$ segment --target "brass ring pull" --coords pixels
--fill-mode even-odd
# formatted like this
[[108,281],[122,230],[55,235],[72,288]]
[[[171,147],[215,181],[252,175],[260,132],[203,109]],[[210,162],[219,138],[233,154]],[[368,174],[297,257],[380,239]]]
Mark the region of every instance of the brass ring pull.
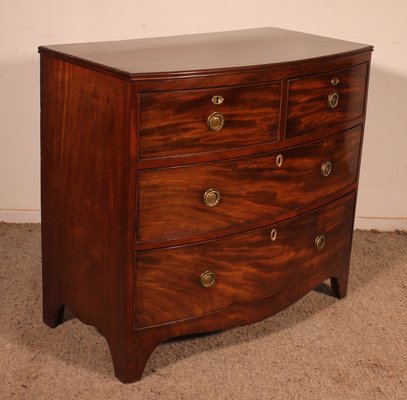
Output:
[[280,154],[276,157],[276,163],[277,167],[281,168],[280,167],[282,166],[283,162],[283,156],[284,155]]
[[337,91],[336,90],[334,91],[328,95],[328,106],[332,109],[336,108],[338,104],[339,100],[339,95]]
[[203,197],[204,203],[206,206],[210,208],[216,206],[219,202],[221,198],[220,192],[216,189],[214,188],[210,188],[212,189],[209,189],[205,192]]
[[270,233],[270,238],[272,242],[275,242],[277,238],[277,229],[272,229]]
[[315,245],[318,250],[322,250],[324,247],[326,242],[325,235],[323,234],[321,234],[317,236],[315,240]]
[[325,161],[321,166],[321,175],[324,177],[328,177],[331,173],[332,169],[332,165],[331,161]]
[[215,282],[216,276],[214,272],[209,270],[204,272],[203,272],[200,277],[200,282],[203,287],[208,288],[212,286]]
[[219,131],[223,128],[224,124],[224,118],[222,114],[217,112],[213,112],[208,118],[208,122],[207,120],[208,126],[209,128],[214,131]]

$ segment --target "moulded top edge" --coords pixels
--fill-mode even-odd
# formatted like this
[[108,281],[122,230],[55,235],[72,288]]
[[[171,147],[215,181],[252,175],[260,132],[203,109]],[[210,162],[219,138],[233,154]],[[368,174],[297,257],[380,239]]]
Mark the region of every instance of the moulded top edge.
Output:
[[257,28],[234,31],[151,38],[101,42],[40,46],[39,53],[49,52],[63,58],[86,64],[131,78],[141,75],[158,75],[169,74],[182,75],[189,74],[194,71],[217,71],[240,68],[251,68],[320,58],[351,53],[357,53],[374,50],[370,45],[346,41],[276,28]]

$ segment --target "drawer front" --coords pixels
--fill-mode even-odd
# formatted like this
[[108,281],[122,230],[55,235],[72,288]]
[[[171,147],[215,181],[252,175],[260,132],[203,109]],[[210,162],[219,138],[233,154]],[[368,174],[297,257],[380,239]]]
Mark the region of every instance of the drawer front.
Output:
[[[196,235],[251,222],[255,223],[268,216],[276,216],[293,209],[303,206],[355,183],[358,165],[361,130],[360,126],[327,139],[273,153],[220,162],[215,162],[199,165],[140,171],[138,175],[138,210],[136,238],[138,242],[147,242],[169,240]],[[328,169],[324,172],[330,172],[327,177],[322,174],[322,164]],[[282,165],[278,167],[279,155],[282,155]]]
[[278,291],[287,286],[312,276],[330,266],[333,262],[349,255],[355,198],[352,192],[345,197],[317,210],[281,223],[245,233],[192,245],[136,253],[135,276],[135,327],[138,328],[200,316],[263,297]]
[[281,82],[276,82],[246,86],[225,87],[197,90],[189,90],[166,92],[140,93],[139,137],[139,159],[162,158],[180,155],[189,155],[242,147],[278,141],[278,132],[280,112]]
[[316,130],[326,128],[336,124],[362,116],[364,112],[364,106],[367,80],[368,64],[366,63],[347,69],[303,78],[295,79],[289,81],[289,92],[287,118],[286,133],[286,137],[289,138],[311,133]]

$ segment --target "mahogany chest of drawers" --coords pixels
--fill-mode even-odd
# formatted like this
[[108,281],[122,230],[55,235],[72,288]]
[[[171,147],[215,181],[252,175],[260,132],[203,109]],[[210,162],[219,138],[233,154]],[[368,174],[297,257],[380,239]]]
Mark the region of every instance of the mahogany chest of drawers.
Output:
[[104,335],[111,350],[116,376],[126,383],[140,379],[149,356],[157,345],[175,336],[219,330],[263,320],[290,305],[329,277],[333,294],[341,299],[346,294],[371,53],[371,46],[272,28],[163,38],[41,47],[41,120],[43,295],[44,322],[53,328],[61,322],[64,305],[83,321],[96,327]]

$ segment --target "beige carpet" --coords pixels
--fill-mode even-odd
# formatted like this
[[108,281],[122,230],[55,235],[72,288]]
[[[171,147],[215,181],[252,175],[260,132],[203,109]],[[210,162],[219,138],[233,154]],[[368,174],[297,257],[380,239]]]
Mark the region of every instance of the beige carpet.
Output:
[[192,399],[286,399],[407,400],[407,233],[355,232],[350,285],[347,298],[340,301],[316,291],[310,293],[293,306],[277,315],[257,324],[220,333],[169,342],[156,349],[148,363],[142,380],[136,384],[124,385],[114,378],[111,360],[106,343],[95,329],[72,319],[52,331],[41,322],[40,234],[39,225],[29,224],[18,225],[0,223],[0,399],[11,399]]

